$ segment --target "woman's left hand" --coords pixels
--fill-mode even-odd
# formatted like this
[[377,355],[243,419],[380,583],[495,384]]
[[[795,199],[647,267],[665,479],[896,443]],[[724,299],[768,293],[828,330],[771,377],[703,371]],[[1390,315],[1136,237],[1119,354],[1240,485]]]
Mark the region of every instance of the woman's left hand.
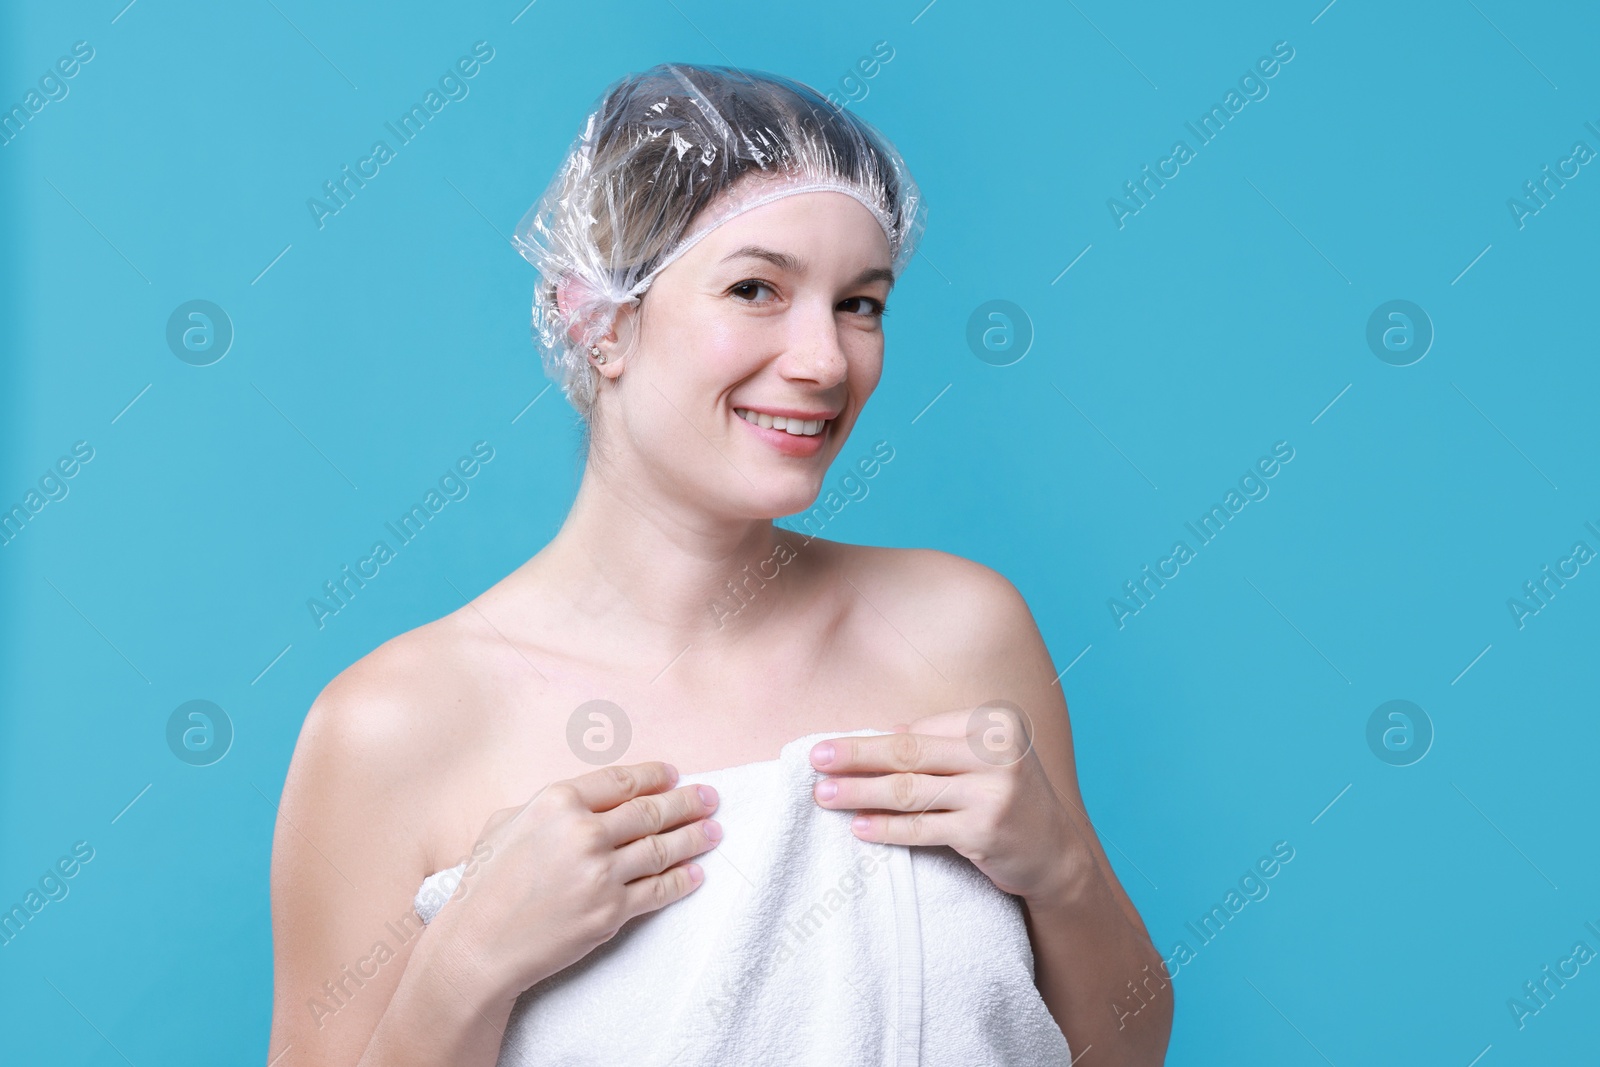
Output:
[[818,743],[811,751],[812,767],[827,775],[815,785],[814,797],[823,808],[861,810],[851,829],[862,840],[889,844],[950,846],[977,866],[1000,890],[1031,900],[1066,900],[1094,869],[1094,858],[1079,827],[1081,816],[1052,785],[1031,742],[1032,726],[1018,707],[998,701],[975,710],[944,712],[919,719],[889,735],[840,737]]

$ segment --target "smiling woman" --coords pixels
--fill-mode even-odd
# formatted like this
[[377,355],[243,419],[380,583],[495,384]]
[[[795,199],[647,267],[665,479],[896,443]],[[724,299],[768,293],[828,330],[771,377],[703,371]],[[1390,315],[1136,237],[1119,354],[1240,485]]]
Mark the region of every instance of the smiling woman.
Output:
[[[517,228],[517,246],[536,269],[534,342],[589,432],[583,479],[562,529],[529,561],[452,614],[394,638],[331,681],[309,711],[284,788],[272,867],[277,991],[270,1058],[288,1050],[294,1064],[507,1063],[1152,1064],[1162,1059],[1172,1018],[1170,985],[1132,1016],[1116,1004],[1160,959],[1099,844],[1078,788],[1066,706],[1047,650],[1023,598],[999,573],[944,552],[871,548],[794,535],[771,520],[811,508],[884,369],[886,301],[919,241],[926,211],[903,159],[876,130],[797,81],[730,68],[664,65],[615,83],[599,101],[550,186]],[[353,994],[339,980],[408,904],[426,926]],[[734,575],[782,555],[784,575],[736,612],[706,612]]]

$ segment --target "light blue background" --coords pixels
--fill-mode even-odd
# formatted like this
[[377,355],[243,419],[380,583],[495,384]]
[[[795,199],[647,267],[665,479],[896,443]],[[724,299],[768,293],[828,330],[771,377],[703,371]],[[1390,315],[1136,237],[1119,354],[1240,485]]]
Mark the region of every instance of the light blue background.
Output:
[[[404,4],[90,2],[0,12],[0,105],[9,108],[77,40],[96,56],[0,155],[0,503],[9,508],[75,440],[91,442],[94,458],[0,555],[5,660],[0,665],[0,905],[9,906],[79,839],[97,855],[0,955],[0,1059],[94,1065],[265,1062],[271,994],[268,876],[275,803],[306,707],[333,675],[386,639],[455,608],[535,553],[561,522],[577,482],[575,417],[542,378],[526,332],[532,271],[502,240],[543,187],[589,105],[614,78],[665,60],[754,66],[831,89],[882,39],[896,52],[855,107],[905,151],[931,205],[926,243],[893,297],[886,376],[841,459],[889,439],[897,457],[826,532],[833,539],[950,550],[998,568],[1025,593],[1064,676],[1086,797],[1116,868],[1164,954],[1280,839],[1296,857],[1179,975],[1171,1064],[1558,1063],[1594,1056],[1600,965],[1590,964],[1519,1030],[1506,1003],[1600,924],[1600,865],[1594,850],[1598,567],[1588,566],[1519,630],[1506,602],[1600,524],[1594,315],[1600,164],[1590,164],[1519,230],[1506,202],[1600,124],[1600,14],[1582,3],[1266,4],[812,3],[776,8],[691,1]],[[497,453],[457,501],[321,631],[304,605],[478,439]],[[496,52],[469,87],[320,231],[305,204],[480,39]],[[1279,440],[1296,450],[1269,489],[1120,630],[1106,605]],[[1106,202],[1155,160],[1280,40],[1295,58],[1121,230]],[[219,303],[238,331],[227,358],[201,369],[175,359],[163,337],[172,309],[193,298]],[[225,759],[200,769],[174,759],[164,735],[173,708],[200,697],[223,706],[237,733]],[[1416,701],[1437,730],[1425,759],[1394,768],[1367,748],[1366,719],[1388,699]],[[1420,363],[1391,367],[1366,346],[1367,316],[1391,298],[1424,307],[1437,336]],[[995,368],[967,348],[967,316],[992,298],[1022,306],[1036,335],[1024,360]]]

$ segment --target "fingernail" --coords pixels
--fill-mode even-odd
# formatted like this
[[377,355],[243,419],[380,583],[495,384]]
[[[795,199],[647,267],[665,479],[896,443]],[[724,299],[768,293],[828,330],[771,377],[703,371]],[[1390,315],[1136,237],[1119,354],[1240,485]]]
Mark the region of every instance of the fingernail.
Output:
[[703,869],[697,864],[688,864],[689,876],[692,882],[696,884],[700,883],[703,879]]
[[717,795],[715,790],[710,785],[702,785],[697,786],[697,794],[703,803],[709,805],[714,805],[717,801]]
[[719,823],[714,820],[708,819],[703,824],[706,837],[713,842],[718,841],[723,837],[723,830]]
[[864,832],[870,829],[871,823],[870,817],[862,816],[858,816],[852,822],[852,828],[858,832]]
[[676,783],[679,777],[678,771],[674,765],[669,763],[665,765],[669,775],[669,782]]
[[825,742],[814,747],[812,751],[812,759],[815,764],[824,765],[832,762],[835,757],[835,750],[833,744]]
[[837,782],[830,780],[824,780],[817,785],[816,790],[817,798],[824,801],[833,799],[837,795],[838,789]]

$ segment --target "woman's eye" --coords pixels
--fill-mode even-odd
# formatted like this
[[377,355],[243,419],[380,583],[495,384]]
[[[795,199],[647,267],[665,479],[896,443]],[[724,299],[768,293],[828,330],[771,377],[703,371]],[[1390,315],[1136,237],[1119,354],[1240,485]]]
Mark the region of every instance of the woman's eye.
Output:
[[[887,310],[883,303],[873,298],[867,297],[857,297],[848,299],[841,304],[841,308],[848,310],[853,310],[853,313],[871,315],[881,317]],[[863,305],[856,307],[852,309],[852,305]]]
[[765,290],[769,293],[775,293],[771,286],[758,280],[746,280],[734,286],[730,291],[749,302],[765,302],[754,300],[755,293],[760,290]]

